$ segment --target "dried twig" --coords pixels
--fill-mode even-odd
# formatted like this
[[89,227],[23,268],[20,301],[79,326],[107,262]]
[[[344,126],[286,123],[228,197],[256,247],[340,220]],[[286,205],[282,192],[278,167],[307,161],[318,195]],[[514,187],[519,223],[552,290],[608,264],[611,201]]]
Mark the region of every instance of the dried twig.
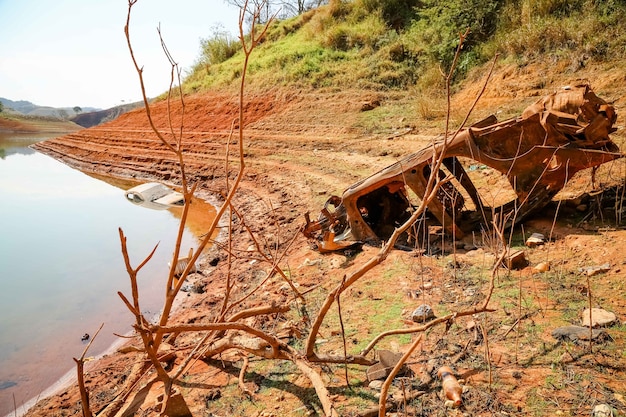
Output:
[[85,386],[84,377],[84,370],[85,356],[87,352],[103,327],[105,323],[102,323],[98,329],[85,348],[80,358],[79,359],[73,358],[77,366],[77,377],[78,385],[81,397],[81,402],[83,417],[91,417],[92,413],[90,409],[89,394]]
[[379,417],[384,417],[386,410],[386,404],[388,392],[390,386],[393,380],[400,370],[411,356],[414,350],[418,347],[422,340],[422,335],[419,335],[409,348],[397,363],[392,370],[385,380],[381,389],[381,394],[379,400]]

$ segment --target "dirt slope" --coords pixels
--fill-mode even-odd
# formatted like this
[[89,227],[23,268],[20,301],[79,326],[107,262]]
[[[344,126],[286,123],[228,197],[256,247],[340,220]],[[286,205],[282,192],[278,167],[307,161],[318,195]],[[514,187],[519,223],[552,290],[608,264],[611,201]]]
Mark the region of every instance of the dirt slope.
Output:
[[[501,273],[494,303],[495,313],[457,322],[448,332],[438,328],[428,336],[410,364],[415,378],[403,380],[404,389],[424,391],[406,415],[556,415],[589,415],[594,406],[603,402],[624,414],[626,387],[623,326],[607,329],[612,340],[595,348],[595,354],[587,354],[586,346],[555,341],[550,334],[556,326],[578,322],[590,288],[577,268],[611,262],[610,271],[592,280],[593,304],[617,313],[620,320],[626,319],[625,258],[620,244],[626,237],[620,226],[592,223],[592,211],[578,211],[564,204],[554,225],[554,207],[525,225],[524,233],[540,232],[553,237],[545,246],[527,250],[531,267],[513,274]],[[419,120],[411,103],[417,98],[401,93],[387,94],[368,91],[317,91],[271,90],[248,95],[245,110],[245,140],[246,174],[234,206],[246,214],[246,223],[265,240],[294,241],[284,262],[294,280],[312,293],[312,307],[347,273],[374,254],[377,248],[365,247],[362,253],[321,255],[311,249],[303,236],[297,233],[307,210],[315,215],[328,196],[341,193],[345,187],[395,161],[399,157],[422,147],[440,130],[441,123]],[[440,314],[480,302],[484,295],[491,257],[488,245],[479,242],[479,234],[457,246],[453,255],[417,257],[413,253],[394,252],[384,265],[374,270],[365,284],[348,292],[342,303],[349,339],[355,349],[382,330],[408,325],[412,309],[427,302]],[[287,365],[255,363],[247,377],[258,393],[250,400],[235,388],[241,357],[225,356],[222,362],[197,361],[180,386],[194,415],[314,415],[320,411],[309,382]],[[132,111],[110,123],[38,144],[36,149],[86,172],[139,180],[160,180],[174,184],[178,182],[176,162],[152,134],[142,111]],[[216,199],[225,189],[225,158],[230,129],[237,115],[237,96],[222,92],[188,97],[185,102],[184,141],[186,170],[199,185],[201,195]],[[91,366],[87,374],[94,412],[110,402],[136,359],[136,354],[114,354]],[[345,390],[343,368],[323,368],[324,378],[332,388],[341,415],[355,415],[376,404],[375,391],[368,389],[363,367],[350,368],[353,390]],[[215,269],[204,262],[202,275],[194,277],[206,286],[205,294],[190,294],[175,320],[185,323],[206,320],[220,300],[226,263],[220,262]],[[537,88],[525,83],[509,94],[505,91],[515,83],[502,73],[500,89],[493,85],[485,99],[490,108],[478,107],[478,114],[496,109],[504,103],[516,99],[514,113],[559,82]],[[432,370],[451,361],[467,386],[463,406],[459,410],[445,408]],[[80,412],[76,387],[70,387],[57,396],[40,402],[28,416],[69,415]],[[146,396],[135,408],[135,415],[155,415],[156,387],[148,384],[142,391]],[[341,352],[342,344],[335,321],[325,328],[323,350]],[[259,267],[247,262],[236,270],[243,285],[256,276]],[[153,107],[156,124],[163,129],[168,125],[164,102]],[[371,122],[362,105],[380,102],[378,125]],[[265,294],[285,301],[280,282],[270,281]],[[402,351],[411,340],[407,337],[392,340],[383,346]],[[531,266],[547,259],[553,265],[551,273],[539,274]],[[456,96],[457,103],[468,103],[477,87],[471,86]],[[579,194],[589,190],[588,174],[577,180]],[[243,251],[253,242],[242,233],[235,242]],[[616,183],[624,176],[623,169],[605,178]],[[180,108],[174,106],[172,121],[179,124]],[[231,163],[228,175],[232,179],[236,173],[236,163]],[[396,111],[399,106],[413,110],[414,115]],[[230,154],[236,156],[235,139],[231,140]],[[399,384],[393,394],[401,395]],[[487,334],[489,347],[482,342]]]

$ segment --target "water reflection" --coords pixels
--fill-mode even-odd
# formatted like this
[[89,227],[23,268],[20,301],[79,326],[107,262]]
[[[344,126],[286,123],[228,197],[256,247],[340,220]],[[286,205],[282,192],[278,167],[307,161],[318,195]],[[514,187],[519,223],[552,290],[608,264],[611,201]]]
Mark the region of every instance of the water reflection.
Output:
[[50,134],[33,134],[35,133],[20,134],[0,132],[0,159],[5,159],[7,156],[15,154],[28,155],[36,152],[28,146],[51,137]]
[[[131,183],[112,185],[81,173],[28,148],[30,144],[44,139],[45,135],[6,135],[0,135],[0,192],[3,198],[0,209],[0,310],[0,416],[13,412],[13,395],[18,406],[38,395],[73,366],[72,357],[79,357],[85,346],[82,335],[94,332],[104,321],[105,327],[90,349],[90,354],[102,353],[116,338],[113,333],[123,334],[129,331],[133,319],[117,295],[117,290],[129,295],[130,287],[121,255],[118,228],[122,228],[128,239],[128,248],[133,265],[138,265],[158,243],[156,254],[139,275],[142,309],[149,317],[158,312],[162,304],[164,284],[167,278],[167,265],[173,253],[181,209],[155,211],[129,204],[123,194]],[[192,204],[197,216],[211,218],[213,209],[207,204],[198,200]],[[192,232],[187,232],[182,246],[183,252],[198,245]]]

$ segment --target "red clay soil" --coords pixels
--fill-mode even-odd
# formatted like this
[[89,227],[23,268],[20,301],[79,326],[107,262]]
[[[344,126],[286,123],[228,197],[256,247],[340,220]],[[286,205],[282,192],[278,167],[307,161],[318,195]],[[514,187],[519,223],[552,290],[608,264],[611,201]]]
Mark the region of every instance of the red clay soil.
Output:
[[[621,243],[626,237],[620,225],[597,226],[578,203],[578,210],[564,204],[554,225],[555,206],[525,225],[524,233],[539,232],[553,238],[546,245],[526,250],[531,266],[514,274],[500,273],[492,305],[496,312],[456,321],[450,329],[435,328],[409,360],[414,377],[405,376],[393,389],[396,399],[409,391],[417,395],[402,415],[589,415],[594,406],[605,402],[623,415],[626,411],[625,332],[622,326],[607,329],[611,339],[594,347],[594,353],[588,353],[587,345],[557,342],[549,333],[556,327],[577,322],[588,298],[587,281],[577,268],[610,262],[610,271],[592,279],[593,303],[626,318],[625,258]],[[434,132],[413,125],[416,116],[387,118],[388,126],[372,132],[362,105],[379,101],[384,109],[411,97],[360,91],[314,91],[272,90],[247,96],[244,111],[245,175],[234,203],[261,242],[274,242],[287,252],[280,265],[302,289],[310,290],[306,306],[313,315],[323,298],[342,278],[376,253],[377,249],[365,246],[360,253],[319,255],[299,232],[305,211],[315,216],[325,200],[357,180],[426,145]],[[341,299],[350,353],[381,331],[409,325],[411,310],[426,302],[440,315],[479,303],[485,297],[492,255],[479,233],[455,245],[446,241],[444,255],[424,256],[394,250],[385,263],[372,271],[363,285],[350,289]],[[194,416],[252,415],[257,416],[318,415],[321,411],[310,384],[293,366],[254,360],[246,379],[255,396],[251,399],[237,389],[237,376],[242,362],[239,354],[227,354],[220,361],[198,360],[178,384]],[[151,131],[143,110],[126,113],[115,121],[35,145],[36,149],[85,172],[141,181],[158,180],[177,186],[180,178],[177,162]],[[200,195],[219,204],[226,190],[225,155],[232,155],[227,174],[231,183],[237,171],[237,95],[224,92],[187,97],[185,101],[184,132],[185,170],[198,186]],[[225,252],[208,252],[192,282],[202,282],[207,292],[182,294],[186,299],[173,320],[177,323],[195,323],[211,320],[223,294],[227,265]],[[114,353],[90,365],[85,375],[94,413],[113,400],[139,357],[139,353]],[[364,367],[350,367],[351,390],[346,388],[343,366],[322,367],[321,371],[340,415],[359,415],[376,404],[376,391],[368,388]],[[245,257],[253,242],[244,231],[233,238],[238,261],[233,272],[241,291],[257,282],[269,268]],[[438,365],[453,365],[465,384],[464,405],[458,409],[445,408],[435,376]],[[34,407],[27,416],[60,416],[80,414],[78,388],[71,386]],[[148,376],[134,390],[135,404],[126,415],[156,416],[158,384],[148,384]],[[273,299],[279,304],[291,300],[282,281],[271,279],[247,306]],[[336,316],[322,330],[321,351],[340,353],[344,347]],[[151,108],[157,128],[167,133],[168,120],[165,103],[158,103]],[[177,365],[194,344],[193,336],[181,337],[176,342]],[[410,335],[382,344],[388,349],[404,351],[412,339]],[[552,272],[539,274],[531,267],[544,260],[552,262]],[[175,104],[171,113],[172,124],[180,127],[181,107]],[[588,174],[578,181],[581,192],[589,185]],[[295,332],[304,330],[299,322],[291,325]],[[220,261],[215,268],[207,263],[214,258]],[[432,245],[441,248],[440,237]]]

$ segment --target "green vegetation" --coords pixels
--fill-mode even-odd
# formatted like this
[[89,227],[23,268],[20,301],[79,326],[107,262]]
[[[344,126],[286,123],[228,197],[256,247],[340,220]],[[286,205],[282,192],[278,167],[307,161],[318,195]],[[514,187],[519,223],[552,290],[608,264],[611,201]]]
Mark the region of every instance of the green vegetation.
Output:
[[[350,87],[390,90],[412,87],[422,90],[441,84],[441,70],[446,70],[451,64],[460,34],[469,31],[457,69],[457,81],[466,76],[472,68],[489,61],[498,53],[504,61],[523,66],[537,58],[568,62],[573,70],[589,63],[623,58],[626,52],[626,0],[454,0],[443,2],[432,0],[345,0],[332,2],[289,19],[275,21],[255,55],[250,71],[250,81],[253,86],[284,85],[345,88]],[[191,92],[234,85],[239,78],[242,56],[238,41],[221,30],[215,30],[212,36],[201,41],[201,55],[185,80],[185,90]]]

